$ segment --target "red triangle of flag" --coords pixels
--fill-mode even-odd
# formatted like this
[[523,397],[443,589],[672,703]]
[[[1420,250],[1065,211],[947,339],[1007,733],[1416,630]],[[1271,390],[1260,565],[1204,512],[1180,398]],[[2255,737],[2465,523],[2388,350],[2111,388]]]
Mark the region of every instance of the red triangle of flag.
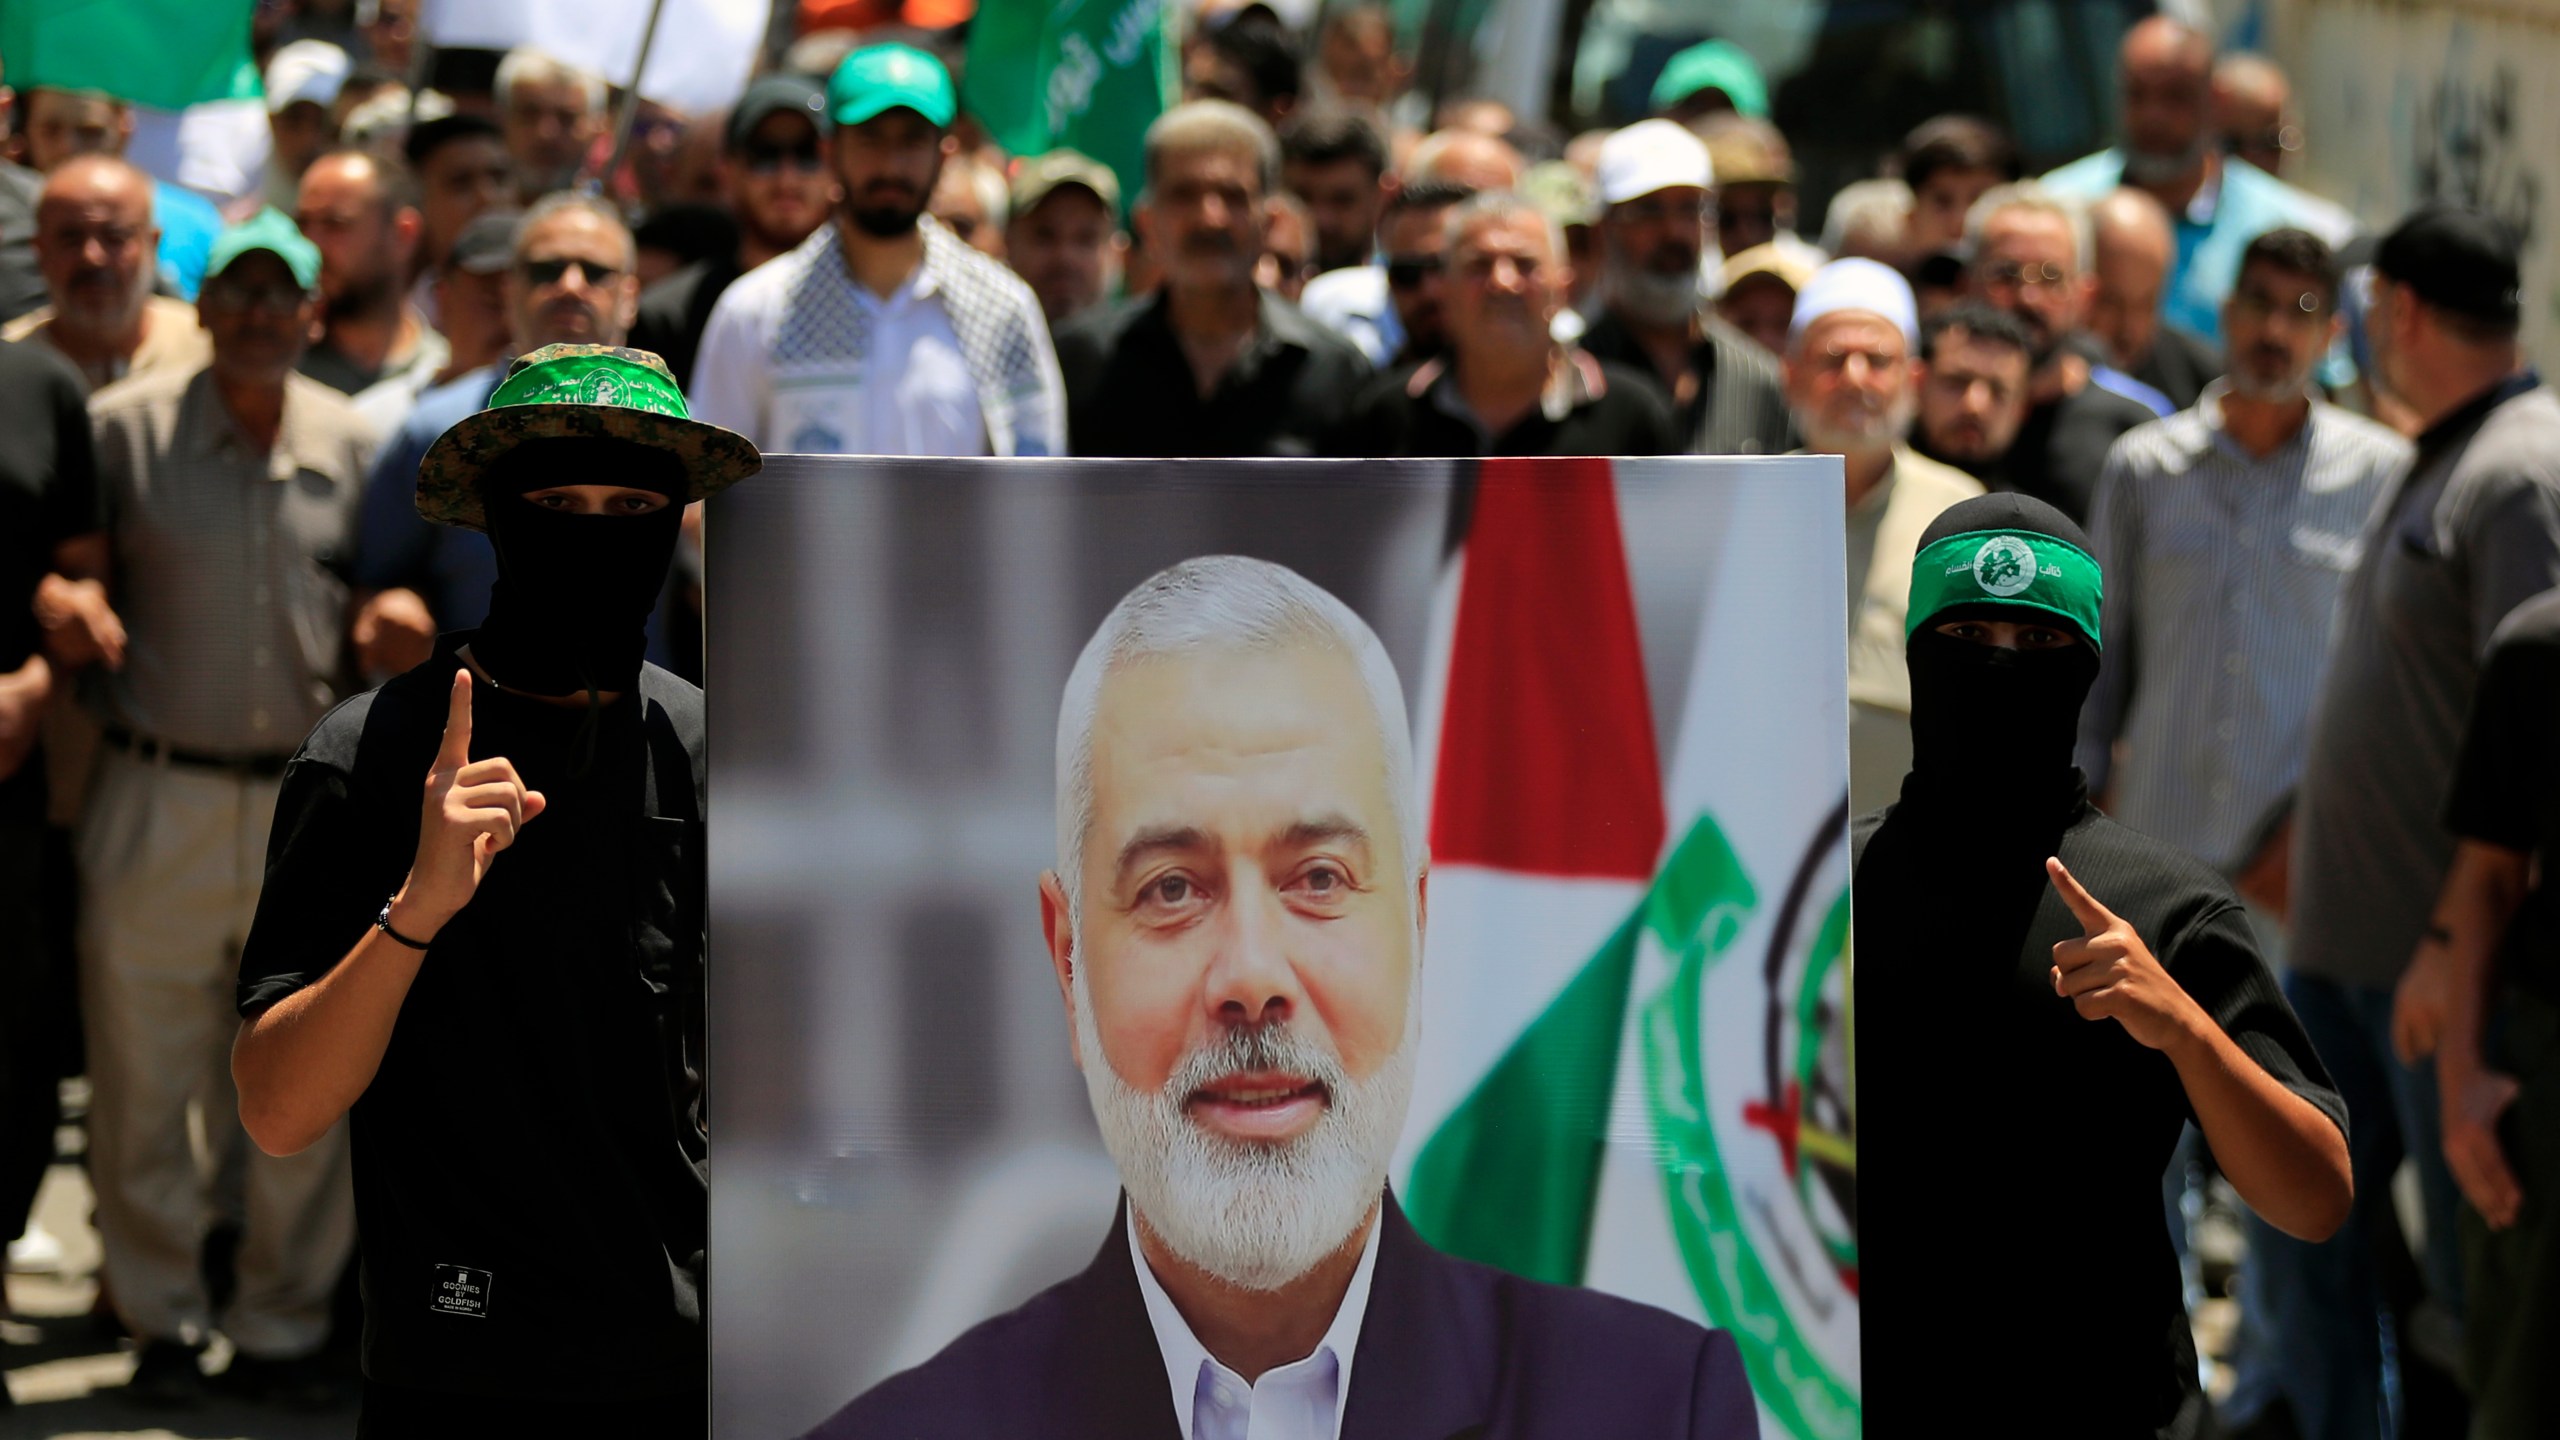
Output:
[[1639,638],[1609,463],[1606,459],[1492,460],[1480,463],[1444,693],[1430,831],[1433,860],[1558,876],[1650,880],[1665,834],[1664,804]]

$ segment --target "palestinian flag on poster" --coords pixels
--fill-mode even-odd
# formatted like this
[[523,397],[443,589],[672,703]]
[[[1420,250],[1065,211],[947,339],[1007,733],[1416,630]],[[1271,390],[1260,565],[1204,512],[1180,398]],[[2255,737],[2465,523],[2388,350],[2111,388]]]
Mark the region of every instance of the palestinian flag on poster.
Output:
[[[1424,979],[1425,1030],[1398,1189],[1418,1229],[1442,1249],[1545,1281],[1593,1285],[1733,1331],[1772,1434],[1819,1440],[1858,1435],[1854,1132],[1847,1067],[1848,920],[1841,490],[1761,461],[1753,474],[1698,475],[1706,461],[1484,461],[1436,608],[1420,738],[1427,769],[1431,870]],[[1639,572],[1620,490],[1712,485],[1725,509],[1718,552]],[[1666,659],[1640,623],[1666,592],[1700,607],[1691,644]],[[1802,686],[1768,683],[1810,669]]]

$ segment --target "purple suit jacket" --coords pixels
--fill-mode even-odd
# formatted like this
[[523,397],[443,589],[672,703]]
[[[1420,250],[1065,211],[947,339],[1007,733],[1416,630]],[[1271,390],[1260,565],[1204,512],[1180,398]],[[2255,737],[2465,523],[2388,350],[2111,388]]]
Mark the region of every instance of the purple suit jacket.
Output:
[[[1382,1208],[1380,1245],[1340,1440],[1757,1440],[1756,1409],[1733,1337],[1642,1304],[1588,1290],[1539,1283],[1441,1254],[1419,1238],[1390,1195]],[[1177,1440],[1180,1428],[1121,1222],[1116,1222],[1089,1269],[962,1335],[928,1363],[887,1379],[810,1432],[810,1440]]]

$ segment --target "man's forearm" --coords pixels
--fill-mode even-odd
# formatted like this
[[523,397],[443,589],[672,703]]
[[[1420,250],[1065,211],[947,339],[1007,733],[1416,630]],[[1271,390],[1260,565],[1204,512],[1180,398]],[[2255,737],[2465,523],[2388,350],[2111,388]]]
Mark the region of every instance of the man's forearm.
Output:
[[2529,873],[2529,856],[2469,839],[2459,844],[2436,909],[2430,939],[2443,947],[2447,969],[2445,1024],[2438,1045],[2438,1065],[2452,1077],[2475,1072],[2481,1067],[2482,1044],[2495,954],[2524,895]]
[[2332,1119],[2286,1088],[2244,1052],[2219,1026],[2205,1016],[2189,1040],[2169,1053],[2203,1133],[2225,1175],[2258,1215],[2288,1234],[2312,1242],[2328,1239],[2346,1220],[2354,1198],[2346,1138]]
[[[246,1020],[235,1041],[232,1064],[243,1126],[264,1152],[277,1155],[295,1154],[318,1140],[352,1106],[370,1084],[387,1049],[401,1007],[425,956],[369,926],[360,941],[320,979]],[[401,907],[395,903],[392,924],[409,935]]]

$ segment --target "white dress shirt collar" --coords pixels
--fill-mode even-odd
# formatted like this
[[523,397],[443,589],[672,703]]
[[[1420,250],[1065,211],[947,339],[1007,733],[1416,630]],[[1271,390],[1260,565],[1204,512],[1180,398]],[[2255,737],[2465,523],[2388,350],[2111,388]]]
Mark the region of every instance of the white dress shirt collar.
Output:
[[1384,1214],[1383,1198],[1345,1295],[1328,1330],[1310,1356],[1269,1371],[1250,1385],[1206,1351],[1150,1269],[1136,1230],[1133,1204],[1126,1212],[1127,1239],[1141,1292],[1166,1368],[1169,1389],[1184,1440],[1337,1440],[1378,1253]]

